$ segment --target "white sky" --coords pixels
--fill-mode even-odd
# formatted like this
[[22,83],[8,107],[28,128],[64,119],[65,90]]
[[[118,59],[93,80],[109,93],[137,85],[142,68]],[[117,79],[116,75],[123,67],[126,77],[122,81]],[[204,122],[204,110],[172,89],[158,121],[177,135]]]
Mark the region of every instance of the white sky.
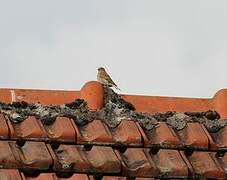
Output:
[[121,89],[122,93],[133,94],[202,97],[211,97],[218,89],[227,87],[227,1],[192,0],[188,1],[176,0],[143,1],[123,0],[66,0],[42,0],[36,1],[26,0],[10,0],[6,1],[0,0],[0,87],[19,88],[60,89],[74,89],[79,90],[86,81],[95,80],[97,67],[104,66]]

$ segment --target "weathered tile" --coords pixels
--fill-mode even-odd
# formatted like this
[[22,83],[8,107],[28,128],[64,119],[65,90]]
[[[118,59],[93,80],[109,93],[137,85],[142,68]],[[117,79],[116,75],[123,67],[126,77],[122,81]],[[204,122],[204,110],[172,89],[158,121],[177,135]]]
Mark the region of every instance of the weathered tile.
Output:
[[202,128],[201,124],[197,123],[187,123],[187,125],[183,130],[177,131],[176,132],[176,133],[179,137],[184,147],[184,148],[197,149],[204,149],[208,150],[209,144],[209,140],[205,133],[203,128]]
[[53,124],[49,125],[44,125],[48,139],[52,141],[65,142],[76,142],[76,132],[72,124],[70,119],[65,117],[57,117]]
[[159,175],[159,171],[152,160],[148,151],[150,149],[136,148],[129,148],[123,153],[121,153],[121,155],[123,162],[123,170],[122,174],[125,176],[134,177],[156,177]]
[[139,130],[136,122],[127,120],[122,120],[120,124],[115,128],[111,130],[113,137],[115,141],[115,143],[127,146],[142,146],[143,144],[143,139],[141,134]]
[[19,139],[34,140],[36,139],[37,141],[42,140],[44,140],[46,137],[46,133],[42,124],[42,123],[33,116],[29,116],[28,118],[23,121],[19,123],[13,123],[9,120],[7,121],[10,131],[10,137],[14,139]]
[[0,114],[0,137],[1,139],[5,139],[9,138],[9,129],[7,125],[5,116],[2,114]]
[[213,153],[206,152],[194,151],[191,156],[187,156],[187,158],[191,164],[193,168],[194,173],[197,178],[210,178],[219,179],[223,179],[226,177],[224,171],[219,164],[212,154]]
[[140,130],[143,136],[144,140],[144,145],[147,147],[157,147],[168,148],[172,148],[181,147],[182,145],[180,141],[174,131],[164,122],[160,122],[157,126],[150,131],[144,131],[140,126]]
[[80,127],[74,125],[75,128],[77,133],[77,142],[80,144],[87,144],[85,143],[92,144],[114,144],[114,141],[111,133],[106,125],[99,120],[93,120],[93,121],[84,126]]
[[16,169],[0,169],[0,180],[22,180],[22,179],[18,170]]
[[187,178],[189,174],[188,173],[188,167],[182,158],[180,153],[176,150],[174,150],[160,149],[157,154],[152,154],[151,157],[160,172],[160,177],[166,178],[164,177],[173,178]]

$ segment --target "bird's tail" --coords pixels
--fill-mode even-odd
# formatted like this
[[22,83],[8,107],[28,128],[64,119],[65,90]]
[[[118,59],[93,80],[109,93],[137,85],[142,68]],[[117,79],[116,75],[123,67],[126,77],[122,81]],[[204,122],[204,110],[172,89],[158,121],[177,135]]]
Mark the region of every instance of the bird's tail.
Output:
[[121,89],[116,86],[114,86],[117,90],[121,91]]

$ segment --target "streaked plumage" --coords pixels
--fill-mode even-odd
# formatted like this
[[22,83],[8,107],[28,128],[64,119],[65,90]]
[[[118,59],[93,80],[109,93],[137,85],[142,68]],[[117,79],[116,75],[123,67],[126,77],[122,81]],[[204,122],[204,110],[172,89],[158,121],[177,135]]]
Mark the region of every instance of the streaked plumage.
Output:
[[97,80],[101,83],[110,87],[114,87],[119,90],[120,90],[108,74],[103,67],[99,67],[101,68],[98,68]]

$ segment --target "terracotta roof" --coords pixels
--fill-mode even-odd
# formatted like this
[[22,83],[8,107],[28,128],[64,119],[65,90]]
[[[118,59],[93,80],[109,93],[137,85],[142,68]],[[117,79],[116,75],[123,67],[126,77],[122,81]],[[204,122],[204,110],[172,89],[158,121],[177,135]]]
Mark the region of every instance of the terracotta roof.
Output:
[[[112,128],[99,119],[96,119],[82,126],[77,125],[73,119],[66,117],[59,117],[51,124],[46,124],[39,120],[34,116],[30,116],[20,123],[14,123],[4,115],[0,114],[0,179],[46,180],[57,180],[97,179],[109,180],[126,179],[130,177],[143,180],[157,178],[211,178],[222,179],[227,178],[227,154],[224,153],[227,149],[227,127],[222,128],[216,132],[209,132],[207,128],[202,124],[198,122],[188,122],[186,127],[180,130],[173,129],[167,122],[161,122],[151,131],[147,131],[136,121],[123,119],[118,126]],[[224,89],[219,91],[211,99],[189,98],[125,95],[121,95],[124,100],[132,104],[137,112],[142,112],[151,114],[169,111],[184,112],[196,112],[212,110],[218,112],[220,116],[220,121],[227,118],[227,90]],[[6,103],[18,102],[25,101],[29,103],[39,103],[43,105],[60,105],[69,103],[79,98],[85,100],[90,110],[95,111],[99,110],[103,107],[104,101],[104,90],[102,85],[94,80],[85,84],[80,91],[29,90],[15,89],[0,89],[0,101]]]

